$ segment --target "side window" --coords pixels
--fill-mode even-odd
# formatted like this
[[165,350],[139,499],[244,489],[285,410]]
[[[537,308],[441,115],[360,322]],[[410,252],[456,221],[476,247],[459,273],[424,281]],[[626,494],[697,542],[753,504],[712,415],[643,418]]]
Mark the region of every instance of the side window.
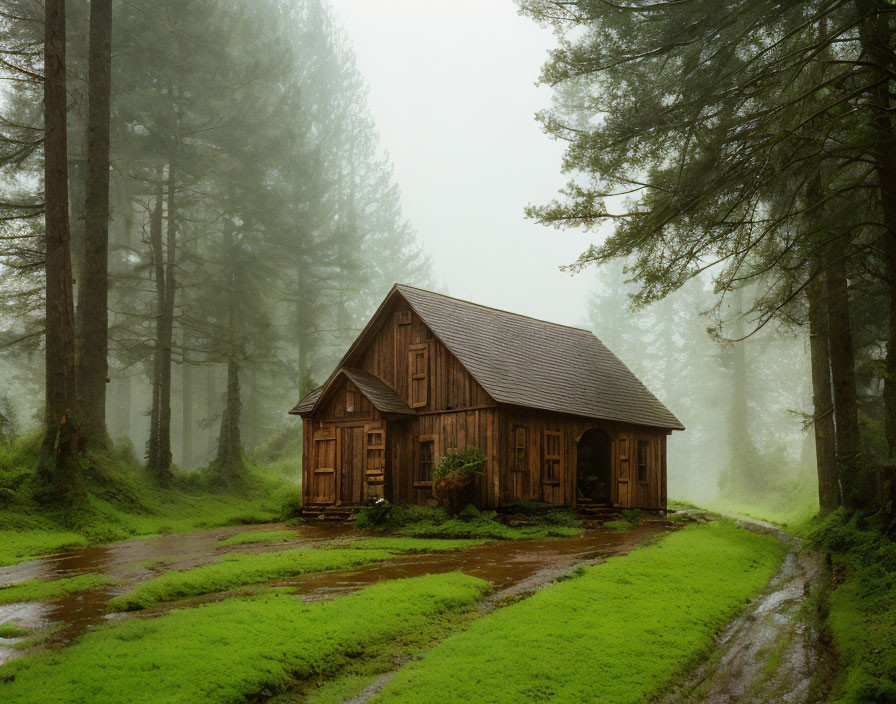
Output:
[[437,452],[436,445],[436,436],[432,435],[423,435],[416,438],[415,448],[414,477],[414,485],[417,487],[423,487],[432,486],[433,478],[432,474]]
[[522,472],[529,472],[528,428],[524,426],[513,426],[512,437],[513,458],[511,471]]
[[409,380],[410,408],[424,407],[428,401],[429,346],[425,343],[409,345]]
[[542,483],[559,484],[561,471],[561,434],[558,432],[545,430],[543,437],[543,455],[542,478]]
[[649,442],[644,440],[638,440],[637,445],[637,474],[638,482],[643,483],[648,483],[648,458]]

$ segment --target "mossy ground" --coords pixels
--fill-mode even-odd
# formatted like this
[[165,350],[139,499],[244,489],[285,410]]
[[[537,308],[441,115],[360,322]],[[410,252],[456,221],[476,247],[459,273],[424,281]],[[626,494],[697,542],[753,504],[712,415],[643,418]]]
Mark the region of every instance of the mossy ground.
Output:
[[171,571],[139,584],[129,593],[116,597],[109,602],[109,609],[113,611],[125,611],[140,610],[157,603],[228,590],[302,574],[332,570],[342,570],[389,559],[394,553],[382,550],[323,549],[300,549],[271,553],[245,554],[238,553],[225,556],[220,561],[183,571]]
[[471,701],[501,703],[534,702],[622,704],[646,701],[660,692],[676,676],[704,657],[711,648],[713,635],[743,609],[750,598],[758,594],[777,571],[787,549],[774,538],[753,534],[725,521],[689,527],[663,538],[660,542],[586,570],[579,577],[565,581],[475,622],[467,631],[444,641],[422,660],[408,665],[374,702],[450,703]]
[[176,472],[169,488],[158,487],[139,465],[131,448],[121,443],[107,453],[90,453],[83,461],[86,477],[87,498],[83,505],[56,509],[41,504],[36,497],[33,478],[39,444],[38,436],[31,436],[11,445],[0,446],[0,567],[74,547],[133,538],[184,532],[219,526],[262,523],[281,519],[294,510],[298,495],[297,479],[300,471],[296,462],[279,461],[263,467],[251,466],[245,484],[239,491],[220,491],[210,485],[208,475],[200,471],[190,473]]
[[31,631],[11,623],[2,623],[0,626],[0,638],[5,639],[21,638],[27,636]]
[[123,701],[149,701],[170,704],[217,704],[265,699],[287,688],[294,680],[342,670],[360,653],[381,643],[385,647],[404,635],[423,632],[449,613],[470,609],[491,589],[486,581],[455,573],[383,582],[331,601],[307,603],[286,594],[265,595],[246,599],[238,598],[178,611],[153,619],[135,619],[90,632],[66,649],[27,656],[0,668],[0,700],[10,704],[90,702],[94,704],[118,704]]
[[32,601],[46,601],[62,597],[80,591],[112,583],[112,579],[96,574],[86,574],[52,581],[30,580],[16,584],[0,586],[0,605]]
[[826,624],[830,632],[841,671],[835,682],[828,701],[836,704],[885,703],[896,702],[896,544],[871,526],[862,526],[857,518],[850,518],[841,510],[814,524],[809,534],[810,546],[831,553],[837,585],[828,598]]
[[239,533],[222,540],[217,544],[220,546],[234,546],[261,543],[269,543],[284,542],[297,539],[301,537],[296,531],[290,530],[284,530],[280,531],[250,531]]

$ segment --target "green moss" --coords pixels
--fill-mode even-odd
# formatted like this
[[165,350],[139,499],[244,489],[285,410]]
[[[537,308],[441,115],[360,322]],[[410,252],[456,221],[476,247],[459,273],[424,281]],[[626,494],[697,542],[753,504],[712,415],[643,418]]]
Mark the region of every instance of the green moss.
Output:
[[31,601],[46,601],[56,599],[80,591],[114,583],[114,581],[105,576],[94,574],[87,574],[51,581],[30,580],[12,585],[0,586],[0,605]]
[[397,553],[433,552],[450,551],[484,544],[489,541],[482,539],[466,539],[460,540],[415,538],[405,537],[375,537],[349,543],[341,547],[356,549],[377,549]]
[[223,540],[218,543],[219,546],[232,546],[257,543],[274,542],[283,542],[300,538],[301,537],[296,531],[286,530],[280,531],[251,531],[237,534]]
[[29,630],[18,626],[12,623],[4,623],[0,625],[0,638],[6,639],[21,638],[27,636],[30,632]]
[[443,642],[422,660],[409,665],[374,702],[413,702],[417,704],[469,701],[499,703],[534,702],[623,704],[647,701],[664,690],[675,677],[706,656],[712,646],[714,634],[740,612],[777,572],[787,548],[774,538],[749,533],[726,521],[686,528],[652,545],[586,570],[582,576],[552,586],[519,603],[497,611],[473,623],[468,630]]
[[601,527],[605,529],[617,532],[624,532],[632,529],[632,524],[625,520],[611,520],[603,523]]
[[340,549],[322,550],[300,549],[274,553],[244,554],[230,554],[217,562],[184,571],[171,571],[137,585],[133,591],[110,600],[109,609],[113,611],[126,611],[143,609],[153,604],[241,587],[307,573],[351,568],[391,558],[392,554],[383,550],[360,550]]
[[[294,510],[296,483],[288,480],[279,462],[270,466],[250,468],[248,480],[238,493],[215,490],[205,472],[176,473],[172,487],[161,489],[148,477],[126,445],[118,445],[108,453],[89,453],[84,461],[88,496],[84,505],[75,510],[55,510],[39,503],[33,493],[35,484],[33,480],[40,438],[29,437],[11,446],[0,444],[0,489],[5,497],[0,513],[0,567],[69,548],[139,537],[190,531],[220,526],[262,523],[281,519]],[[298,467],[294,467],[291,476],[298,477]]]
[[263,596],[250,599],[233,599],[175,612],[153,619],[134,619],[88,633],[71,646],[58,652],[45,652],[18,659],[0,669],[0,699],[7,704],[89,702],[93,704],[117,704],[123,701],[163,702],[167,704],[216,704],[254,700],[280,692],[295,678],[306,678],[319,673],[338,671],[353,660],[355,655],[380,643],[386,645],[403,634],[423,631],[443,613],[468,609],[489,590],[488,582],[457,573],[383,582],[331,601],[307,603],[289,596]]
[[839,704],[856,704],[867,702],[896,702],[896,544],[877,531],[869,528],[861,529],[856,518],[850,519],[844,511],[838,511],[823,521],[816,522],[810,534],[810,542],[815,549],[830,551],[835,568],[845,580],[829,596],[827,622],[842,671],[828,700]]

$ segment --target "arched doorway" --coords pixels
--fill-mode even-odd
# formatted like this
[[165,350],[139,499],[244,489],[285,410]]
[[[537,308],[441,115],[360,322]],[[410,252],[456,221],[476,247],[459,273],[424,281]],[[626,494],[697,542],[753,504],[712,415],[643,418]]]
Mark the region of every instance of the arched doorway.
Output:
[[593,428],[584,432],[577,442],[576,492],[577,496],[577,503],[588,503],[611,504],[611,456],[612,440],[606,432],[599,428]]

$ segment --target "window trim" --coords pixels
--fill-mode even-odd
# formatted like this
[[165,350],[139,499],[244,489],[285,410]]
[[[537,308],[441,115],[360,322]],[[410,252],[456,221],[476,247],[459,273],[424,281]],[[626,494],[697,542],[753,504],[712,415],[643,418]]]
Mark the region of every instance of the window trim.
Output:
[[[408,345],[408,387],[409,407],[414,408],[424,407],[428,404],[429,378],[429,344],[425,342]],[[424,361],[425,372],[415,374],[414,370],[415,366],[416,357],[421,351]],[[415,398],[414,391],[414,382],[424,380],[422,399]]]
[[[542,452],[541,483],[548,485],[560,485],[563,469],[563,463],[562,458],[563,454],[562,437],[562,433],[558,431],[544,430],[542,436]],[[548,437],[557,437],[557,444],[558,454],[548,454]],[[546,470],[550,463],[556,463],[556,477],[552,478]]]

